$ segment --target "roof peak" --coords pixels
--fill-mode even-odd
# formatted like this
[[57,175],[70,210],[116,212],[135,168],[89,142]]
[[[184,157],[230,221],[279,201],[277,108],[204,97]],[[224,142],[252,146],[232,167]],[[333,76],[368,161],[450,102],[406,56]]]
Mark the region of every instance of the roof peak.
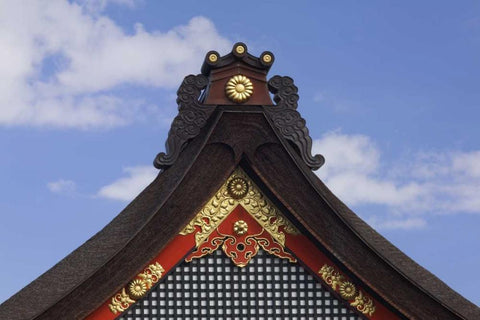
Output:
[[256,57],[248,53],[248,48],[244,43],[238,42],[233,47],[231,53],[221,57],[217,51],[209,51],[206,55],[202,68],[202,75],[208,79],[208,84],[201,97],[201,102],[206,105],[273,105],[269,92],[267,84],[267,75],[270,68],[274,61],[274,54],[268,51],[263,52],[260,57]]
[[275,59],[273,53],[269,51],[265,51],[258,57],[248,53],[248,48],[244,42],[236,42],[234,45],[230,53],[222,57],[217,51],[212,50],[207,53],[201,69],[201,73],[206,76],[209,76],[212,70],[223,68],[232,64],[240,61],[255,69],[262,70],[268,72],[273,64]]
[[[305,121],[297,110],[298,90],[292,78],[284,76],[274,76],[267,82],[267,73],[274,61],[274,55],[270,52],[265,50],[258,58],[248,54],[246,45],[240,42],[234,45],[232,52],[222,57],[215,51],[208,51],[202,70],[202,74],[194,75],[189,75],[185,78],[177,92],[177,100],[179,112],[173,121],[166,144],[166,153],[160,152],[154,161],[155,168],[165,169],[173,164],[186,144],[198,135],[214,111],[226,108],[233,108],[235,113],[245,113],[252,112],[252,108],[257,108],[256,112],[262,112],[286,145],[291,144],[309,168],[316,170],[324,164],[324,158],[320,155],[311,156],[312,142]],[[271,93],[274,101],[272,102]]]

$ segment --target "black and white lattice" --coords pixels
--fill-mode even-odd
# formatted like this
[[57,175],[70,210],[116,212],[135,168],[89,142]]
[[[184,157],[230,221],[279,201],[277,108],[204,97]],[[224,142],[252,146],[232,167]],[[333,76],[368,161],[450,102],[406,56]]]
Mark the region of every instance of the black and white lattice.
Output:
[[245,268],[236,267],[221,250],[217,250],[214,254],[197,259],[189,263],[183,262],[157,284],[147,296],[137,302],[118,319],[123,320],[205,320],[209,319],[230,320],[242,319],[272,320],[276,319],[299,320],[358,320],[363,318],[345,307],[343,302],[334,297],[301,266],[268,254],[261,250]]

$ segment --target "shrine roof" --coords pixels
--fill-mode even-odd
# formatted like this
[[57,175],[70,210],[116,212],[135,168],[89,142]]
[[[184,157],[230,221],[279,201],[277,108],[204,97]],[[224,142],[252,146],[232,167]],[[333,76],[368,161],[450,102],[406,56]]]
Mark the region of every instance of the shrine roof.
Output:
[[[236,168],[242,168],[293,224],[331,259],[343,267],[349,276],[365,286],[370,293],[402,317],[413,319],[480,319],[480,309],[450,288],[435,276],[416,263],[364,222],[331,192],[312,170],[319,169],[325,161],[322,155],[311,155],[311,141],[305,121],[297,111],[298,94],[292,78],[276,76],[267,81],[266,76],[274,60],[273,54],[267,51],[257,58],[249,54],[244,43],[237,43],[230,54],[223,57],[213,51],[208,53],[200,74],[187,76],[178,91],[179,114],[173,121],[167,142],[166,151],[157,156],[153,164],[162,170],[154,181],[143,191],[111,222],[89,240],[0,306],[0,319],[73,319],[84,318],[110,297],[135,275],[178,234],[220,187]],[[228,82],[240,74],[247,77],[253,87],[251,94],[242,100],[228,97]],[[249,83],[242,78],[237,92],[239,96],[248,89]]]

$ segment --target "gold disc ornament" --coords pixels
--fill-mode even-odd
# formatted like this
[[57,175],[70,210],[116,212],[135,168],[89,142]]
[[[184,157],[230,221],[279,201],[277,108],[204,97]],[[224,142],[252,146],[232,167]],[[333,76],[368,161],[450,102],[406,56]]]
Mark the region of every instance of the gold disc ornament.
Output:
[[346,281],[340,285],[339,290],[341,297],[348,300],[352,299],[356,296],[357,292],[355,285],[350,282]]
[[227,191],[230,196],[234,199],[241,199],[246,196],[246,195],[248,191],[248,184],[246,180],[240,177],[238,177],[231,180],[230,181],[227,186]]
[[234,226],[234,230],[235,234],[240,235],[244,235],[248,230],[248,226],[246,222],[242,220],[239,220],[235,222]]
[[132,281],[131,281],[128,287],[128,292],[131,298],[136,299],[142,298],[146,293],[147,291],[147,285],[144,280],[136,279]]
[[249,78],[243,75],[236,75],[229,80],[226,85],[225,90],[227,97],[231,100],[235,102],[241,103],[247,101],[253,93],[253,85]]

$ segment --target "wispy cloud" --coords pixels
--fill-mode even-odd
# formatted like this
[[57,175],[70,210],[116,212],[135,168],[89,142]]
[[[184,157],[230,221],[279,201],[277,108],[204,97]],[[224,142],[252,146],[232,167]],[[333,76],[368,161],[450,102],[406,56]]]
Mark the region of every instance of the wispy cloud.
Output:
[[152,166],[137,166],[133,167],[127,167],[122,170],[126,176],[119,179],[101,188],[97,194],[100,197],[122,201],[131,201],[150,183],[151,183],[158,173],[158,171]]
[[326,158],[326,164],[318,171],[318,175],[328,183],[329,187],[345,201],[351,205],[367,204],[382,204],[390,206],[400,206],[416,198],[421,191],[420,186],[414,182],[403,184],[398,183],[394,180],[383,177],[379,174],[380,162],[380,151],[369,137],[362,135],[346,135],[336,132],[325,134],[322,139],[315,140],[313,144],[314,152],[323,154]]
[[370,217],[368,222],[380,228],[387,229],[399,228],[404,229],[420,228],[425,226],[428,216],[434,214],[480,213],[480,198],[477,193],[480,188],[480,151],[432,153],[420,152],[413,157],[409,163],[390,163],[382,162],[380,149],[369,136],[361,135],[349,135],[338,132],[331,132],[326,134],[320,139],[314,141],[313,146],[314,152],[324,154],[327,163],[317,173],[332,191],[350,206],[358,207],[363,206],[380,206],[384,208],[385,214],[381,216]]
[[220,51],[227,51],[231,42],[220,35],[211,21],[203,17],[194,17],[188,23],[164,32],[158,30],[148,31],[140,24],[135,25],[134,31],[129,33],[100,11],[110,2],[133,6],[136,1],[124,0],[71,1],[14,1],[3,3],[0,12],[0,125],[26,125],[83,128],[120,126],[135,120],[137,114],[160,112],[157,107],[124,95],[120,97],[113,89],[123,85],[130,85],[171,89],[178,85],[185,74],[198,72],[198,62],[208,50],[215,48]]
[[71,180],[59,179],[59,180],[47,183],[47,187],[51,192],[59,194],[73,194],[76,190],[76,184],[75,182]]

